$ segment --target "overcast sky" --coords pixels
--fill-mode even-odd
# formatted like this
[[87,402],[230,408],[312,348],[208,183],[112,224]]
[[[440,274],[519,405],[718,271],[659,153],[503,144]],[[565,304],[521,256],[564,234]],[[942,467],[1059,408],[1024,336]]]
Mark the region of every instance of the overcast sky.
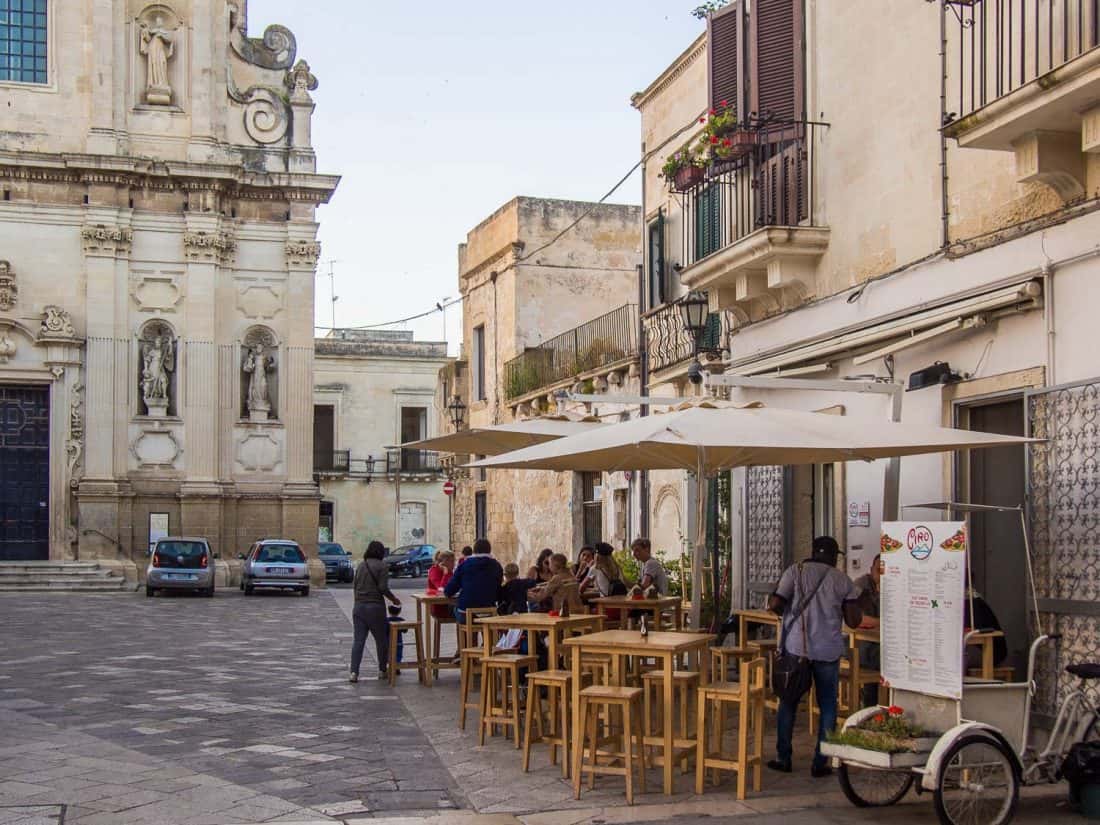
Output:
[[[332,203],[319,209],[323,250],[317,285],[317,324],[330,326],[328,261],[335,260],[338,327],[379,323],[423,312],[445,297],[457,297],[456,250],[469,229],[517,194],[597,201],[639,159],[639,115],[629,104],[630,95],[648,85],[703,29],[691,12],[699,0],[509,0],[390,2],[250,0],[249,33],[258,37],[269,23],[283,23],[296,34],[299,51],[320,81],[312,130],[319,170],[344,176]],[[420,339],[440,340],[444,321],[439,313],[408,325]],[[640,179],[636,173],[611,200],[622,203],[640,203]],[[459,305],[447,312],[448,337],[454,353],[460,338]]]

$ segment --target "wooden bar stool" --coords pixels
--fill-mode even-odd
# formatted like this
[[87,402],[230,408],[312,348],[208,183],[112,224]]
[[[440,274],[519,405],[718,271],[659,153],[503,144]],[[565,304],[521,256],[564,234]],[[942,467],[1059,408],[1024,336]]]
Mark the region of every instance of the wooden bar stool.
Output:
[[593,684],[600,685],[605,685],[610,683],[612,664],[612,657],[604,654],[583,654],[581,664],[582,673],[591,676]]
[[[522,720],[519,685],[521,669],[533,670],[537,665],[537,657],[532,655],[512,654],[498,654],[482,658],[482,676],[480,710],[481,714],[479,744],[484,746],[487,729],[491,736],[495,727],[512,728],[515,746],[519,750]],[[498,677],[500,681],[500,694],[498,703],[497,684]]]
[[468,608],[464,613],[465,621],[457,626],[458,640],[458,645],[460,652],[466,648],[476,647],[482,644],[481,634],[486,631],[476,623],[478,619],[497,615],[497,609],[493,607],[481,607],[477,608]]
[[711,671],[710,676],[712,682],[722,682],[729,681],[729,670],[731,662],[737,664],[739,674],[739,667],[742,662],[752,660],[760,655],[760,649],[746,646],[739,646],[735,647],[710,647],[711,663]]
[[[594,788],[596,774],[625,777],[627,802],[632,805],[634,797],[633,779],[635,761],[639,762],[641,793],[646,792],[646,760],[642,719],[642,689],[629,687],[591,686],[580,691],[580,718],[583,730],[580,752],[580,763],[573,779],[575,799],[580,799],[582,777],[587,774],[589,778],[589,789]],[[614,708],[620,711],[623,722],[620,751],[602,751],[600,746],[614,740],[601,739],[599,735],[598,717],[601,711],[607,711],[609,716]],[[611,761],[622,761],[622,767],[600,763],[601,758]]]
[[[771,675],[771,663],[775,653],[778,649],[779,641],[775,638],[768,639],[750,640],[746,646],[759,651],[759,655],[765,660],[766,678],[770,683]],[[779,703],[778,698],[769,695],[766,699],[766,707],[771,710],[778,711]]]
[[[558,747],[562,749],[561,768],[563,779],[569,776],[569,737],[570,699],[572,687],[572,673],[565,670],[548,670],[527,674],[527,684],[528,688],[524,732],[523,772],[529,772],[531,746],[539,741],[550,745],[551,764],[556,765],[558,760]],[[549,708],[548,729],[543,726],[545,719],[541,688],[546,688],[546,697]]]
[[[697,713],[696,794],[703,794],[705,784],[705,769],[712,769],[715,784],[720,770],[737,772],[737,800],[743,800],[746,794],[747,776],[750,767],[753,774],[753,791],[760,792],[764,731],[764,704],[766,687],[766,669],[764,659],[758,658],[740,665],[740,681],[736,683],[714,683],[700,688]],[[725,731],[725,708],[726,704],[735,704],[738,710],[738,720],[735,758],[731,759],[724,753],[723,742]],[[710,743],[706,727],[708,709],[712,724]]]
[[484,691],[481,663],[484,657],[484,647],[471,647],[460,650],[460,711],[459,726],[461,730],[465,730],[467,713],[468,709],[480,710],[480,698],[475,702],[470,702],[470,695],[475,677],[479,683],[478,692]]
[[[428,678],[424,658],[422,631],[419,622],[412,621],[390,623],[389,630],[388,677],[390,686],[394,686],[399,671],[415,667],[418,672],[419,681],[423,684],[428,684]],[[415,662],[398,662],[398,643],[401,633],[406,631],[412,631],[414,635]]]
[[[432,647],[432,658],[434,663],[438,663],[440,659],[441,644],[442,636],[442,627],[445,625],[453,625],[456,629],[456,645],[459,650],[462,646],[460,636],[460,626],[455,618],[447,618],[435,617],[432,623],[433,632]],[[434,675],[438,679],[438,669],[436,669]]]
[[[673,671],[673,708],[664,708],[662,703],[664,674],[661,670],[645,672],[642,676],[642,682],[644,702],[644,721],[643,725],[646,737],[659,736],[663,728],[663,712],[677,712],[677,716],[674,720],[674,750],[684,750],[682,758],[682,770],[687,771],[688,750],[694,750],[694,741],[690,745],[681,740],[687,740],[692,736],[691,729],[693,721],[690,714],[690,699],[697,691],[700,681],[700,674],[695,671]],[[650,766],[663,765],[663,755],[650,753],[648,757]]]

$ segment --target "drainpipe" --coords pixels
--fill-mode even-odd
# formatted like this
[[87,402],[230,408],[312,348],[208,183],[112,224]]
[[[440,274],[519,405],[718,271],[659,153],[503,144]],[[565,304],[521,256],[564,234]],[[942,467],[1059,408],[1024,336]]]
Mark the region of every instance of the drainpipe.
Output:
[[940,53],[941,65],[940,118],[939,130],[940,138],[941,203],[941,245],[945,248],[949,245],[950,241],[949,221],[950,217],[948,179],[948,139],[943,130],[947,114],[947,43],[946,0],[940,0]]
[[498,330],[499,322],[497,300],[497,286],[498,272],[494,270],[490,274],[490,281],[493,287],[493,372],[494,376],[493,405],[493,424],[499,424],[499,390],[500,376],[498,370],[498,360],[499,338]]
[[1053,264],[1048,260],[1041,268],[1043,283],[1044,322],[1046,338],[1046,369],[1045,382],[1047,386],[1057,386],[1055,368],[1055,349],[1054,284],[1053,279],[1054,271]]
[[[647,307],[647,292],[645,278],[645,260],[648,250],[646,219],[646,145],[644,140],[641,145],[642,160],[641,165],[642,190],[641,195],[641,247],[643,251],[643,263],[637,266],[638,288],[638,332],[637,336],[639,351],[639,394],[643,397],[649,397],[648,343],[642,316]],[[650,532],[649,494],[650,492],[648,471],[642,471],[638,475],[639,536],[648,537]],[[638,411],[641,418],[649,415],[649,405],[643,404]]]

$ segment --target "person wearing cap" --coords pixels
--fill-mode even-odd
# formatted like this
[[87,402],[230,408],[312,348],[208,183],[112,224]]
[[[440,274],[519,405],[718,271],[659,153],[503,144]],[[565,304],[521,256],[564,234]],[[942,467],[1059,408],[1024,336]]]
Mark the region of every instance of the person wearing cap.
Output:
[[622,575],[621,569],[613,557],[613,549],[610,544],[598,541],[595,545],[595,557],[592,576],[596,589],[601,597],[625,595],[627,591]]
[[[836,568],[839,550],[836,540],[830,536],[819,536],[813,540],[811,559],[791,566],[783,574],[775,591],[769,598],[769,610],[783,617],[781,630],[782,646],[788,654],[809,659],[819,715],[818,743],[811,768],[811,775],[816,778],[827,776],[832,772],[820,751],[820,744],[836,726],[839,682],[839,660],[847,649],[842,624],[855,628],[861,623],[860,590],[846,574]],[[788,773],[792,771],[792,738],[800,696],[792,701],[790,697],[780,702],[777,717],[777,758],[768,762],[769,769]]]
[[371,540],[356,571],[353,584],[354,596],[353,619],[354,637],[348,681],[357,682],[361,663],[368,633],[374,638],[379,668],[378,679],[387,679],[389,645],[389,623],[384,600],[388,600],[394,605],[400,605],[400,599],[390,590],[388,582],[388,570],[384,560],[387,550],[381,542]]

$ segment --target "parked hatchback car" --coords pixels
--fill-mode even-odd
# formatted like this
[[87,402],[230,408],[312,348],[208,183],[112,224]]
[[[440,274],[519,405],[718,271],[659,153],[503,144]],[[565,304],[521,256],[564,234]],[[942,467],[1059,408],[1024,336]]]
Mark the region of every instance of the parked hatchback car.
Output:
[[151,597],[159,590],[193,591],[212,598],[215,589],[214,572],[214,559],[206,539],[194,537],[165,537],[156,541],[150,553],[150,560],[146,573],[146,596]]
[[309,569],[305,554],[296,542],[283,539],[267,539],[256,542],[242,557],[244,561],[240,586],[246,596],[251,595],[257,589],[290,589],[308,597],[310,589]]
[[323,542],[319,544],[319,558],[325,564],[326,578],[332,578],[341,582],[352,582],[354,577],[354,566],[350,554],[339,543]]
[[433,545],[406,545],[395,549],[385,558],[391,576],[402,576],[419,577],[424,575],[432,565],[436,549]]

